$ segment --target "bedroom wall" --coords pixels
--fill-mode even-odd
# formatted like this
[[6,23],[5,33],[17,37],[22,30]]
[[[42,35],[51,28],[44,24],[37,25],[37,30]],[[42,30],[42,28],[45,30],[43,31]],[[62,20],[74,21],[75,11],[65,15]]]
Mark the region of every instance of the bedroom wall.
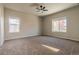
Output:
[[[5,8],[4,12],[5,10],[5,40],[7,40],[19,38],[32,36],[41,35],[41,18],[40,18],[37,16],[25,13],[20,12],[6,8]],[[20,32],[14,33],[9,33],[9,16],[16,17],[18,17],[20,20]]]
[[[43,23],[43,35],[55,36],[56,37],[69,39],[79,41],[79,6],[75,6],[75,7],[62,11],[54,14],[52,14],[48,16],[42,17],[44,18]],[[66,16],[67,18],[67,32],[66,33],[60,32],[52,32],[52,20],[55,18],[63,17]]]

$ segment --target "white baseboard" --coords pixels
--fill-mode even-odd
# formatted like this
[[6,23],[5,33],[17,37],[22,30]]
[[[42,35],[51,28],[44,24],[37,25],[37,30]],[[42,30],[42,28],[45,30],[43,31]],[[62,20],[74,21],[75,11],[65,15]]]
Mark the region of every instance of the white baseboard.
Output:
[[8,40],[17,39],[27,37],[38,36],[40,35],[27,35],[29,36],[24,36],[14,37],[7,39],[4,40]]
[[47,36],[55,37],[64,39],[76,41],[79,41],[79,39],[75,39],[71,38],[63,37],[58,36],[46,35]]

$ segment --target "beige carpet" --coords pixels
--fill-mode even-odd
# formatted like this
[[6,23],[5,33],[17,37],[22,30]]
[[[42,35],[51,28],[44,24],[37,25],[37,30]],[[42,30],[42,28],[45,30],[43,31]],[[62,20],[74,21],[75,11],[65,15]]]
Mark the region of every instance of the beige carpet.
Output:
[[1,47],[0,48],[0,54],[3,55],[65,55],[63,54],[68,55],[75,54],[79,54],[79,43],[77,42],[72,41],[63,39],[56,38],[52,37],[44,36],[37,36],[33,37],[23,38],[11,40],[5,41],[3,46]]

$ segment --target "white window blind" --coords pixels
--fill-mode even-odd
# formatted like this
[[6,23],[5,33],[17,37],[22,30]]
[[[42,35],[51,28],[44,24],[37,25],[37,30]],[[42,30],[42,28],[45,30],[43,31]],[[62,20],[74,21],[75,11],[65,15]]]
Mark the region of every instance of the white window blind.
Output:
[[19,32],[20,30],[20,20],[17,18],[9,17],[9,32],[11,33],[15,32]]
[[62,18],[57,18],[52,20],[52,32],[67,32],[67,21],[66,17],[60,17]]

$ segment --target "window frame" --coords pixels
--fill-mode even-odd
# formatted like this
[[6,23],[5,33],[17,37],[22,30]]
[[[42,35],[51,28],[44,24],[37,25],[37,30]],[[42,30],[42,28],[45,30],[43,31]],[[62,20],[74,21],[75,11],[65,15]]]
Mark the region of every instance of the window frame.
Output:
[[[8,23],[9,21],[8,25],[9,23],[9,31],[8,29],[9,33],[16,33],[20,32],[20,19],[17,17],[13,17],[9,16],[8,21],[9,19]],[[16,28],[16,31],[11,31],[10,28],[11,25],[15,25],[18,26],[18,31]],[[11,19],[15,19],[18,20],[18,23],[12,24],[10,22]]]
[[[67,21],[68,20],[67,17],[58,17],[58,18],[54,18],[54,19],[52,19],[52,32],[61,32],[61,33],[66,33],[67,32],[67,24],[68,22]],[[60,27],[61,28],[59,24],[59,30],[57,31],[54,30],[54,24],[53,23],[54,21],[59,21],[60,22],[60,20],[66,20],[66,30],[65,31],[61,31]],[[60,23],[59,23],[60,24]]]

